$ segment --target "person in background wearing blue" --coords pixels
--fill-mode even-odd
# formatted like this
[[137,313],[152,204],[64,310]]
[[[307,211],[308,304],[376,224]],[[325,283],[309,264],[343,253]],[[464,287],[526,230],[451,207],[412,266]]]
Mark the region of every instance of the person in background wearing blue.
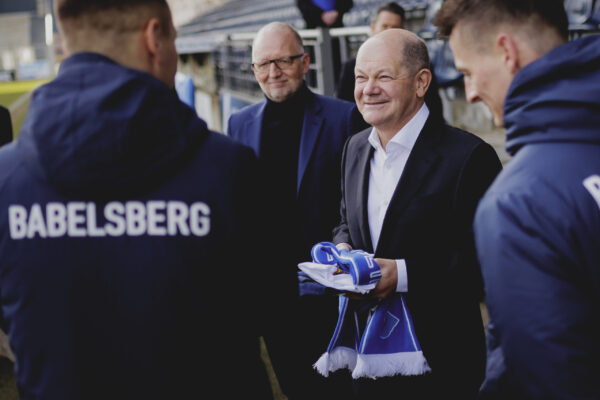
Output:
[[[166,0],[57,0],[54,5],[67,56],[54,80],[35,91],[19,140],[0,148],[0,325],[8,334],[16,359],[16,377],[21,400],[182,399],[214,397],[223,399],[272,398],[258,343],[262,323],[273,314],[266,300],[277,296],[278,304],[285,304],[284,294],[296,285],[296,275],[271,266],[262,246],[275,243],[261,234],[266,219],[258,174],[258,162],[252,150],[210,130],[192,109],[179,100],[173,88],[177,62],[174,27]],[[251,268],[260,259],[261,268]]]
[[506,128],[506,149],[513,157],[480,202],[474,224],[477,250],[482,268],[491,323],[488,336],[488,367],[480,398],[485,399],[600,399],[600,340],[600,169],[600,35],[591,35],[568,42],[568,21],[562,0],[447,0],[434,21],[440,33],[449,39],[457,68],[465,75],[465,93],[470,102],[483,101],[492,112],[496,125]]
[[[253,148],[266,172],[271,188],[269,197],[274,199],[273,216],[283,224],[279,235],[285,238],[288,254],[280,263],[281,268],[297,271],[297,263],[309,260],[312,246],[321,241],[330,240],[332,231],[339,221],[340,181],[340,167],[342,150],[346,139],[366,126],[355,105],[345,101],[313,93],[303,79],[309,68],[310,58],[304,51],[302,40],[297,31],[288,24],[273,22],[262,27],[255,37],[252,48],[252,70],[266,98],[235,113],[229,118],[227,134],[236,140]],[[280,328],[265,337],[272,361],[283,390],[289,399],[328,399],[345,397],[341,391],[336,390],[331,380],[320,376],[312,367],[329,341],[337,319],[337,297],[311,295],[301,297],[297,309],[289,311],[289,318],[279,317]]]
[[[305,22],[305,29],[326,28],[336,28],[343,27],[343,17],[353,6],[353,0],[296,0],[297,6],[300,11]],[[341,68],[340,43],[338,38],[331,38],[332,59],[330,61],[333,66],[334,76],[338,76]]]
[[[395,2],[389,2],[380,6],[373,15],[372,21],[370,25],[370,36],[375,35],[385,30],[403,28],[405,19],[405,11],[403,7]],[[356,58],[351,58],[343,63],[336,87],[336,97],[349,101],[355,102],[354,94]],[[441,119],[443,119],[443,106],[439,91],[438,85],[432,69],[432,77],[429,89],[425,95],[425,101],[431,113]]]
[[353,7],[353,0],[296,0],[296,4],[302,15],[306,25],[305,26],[306,29],[313,29],[317,27],[332,28],[343,26],[343,15]]

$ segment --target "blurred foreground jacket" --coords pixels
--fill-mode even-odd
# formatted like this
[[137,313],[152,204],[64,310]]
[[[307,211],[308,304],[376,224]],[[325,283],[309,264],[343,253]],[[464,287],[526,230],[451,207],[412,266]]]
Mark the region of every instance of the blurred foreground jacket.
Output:
[[261,261],[261,269],[251,270],[249,260],[260,258],[258,230],[262,215],[256,177],[257,161],[252,150],[210,130],[172,90],[148,74],[125,68],[98,54],[81,53],[64,60],[57,79],[35,91],[22,133],[17,141],[0,149],[0,317],[16,356],[16,373],[22,399],[156,399],[201,398],[212,392],[219,398],[270,398],[270,390],[259,355],[258,338],[264,307],[261,300],[268,278],[295,285],[295,273],[287,279],[271,275],[268,262]]
[[600,309],[600,36],[594,35],[563,44],[519,71],[511,85],[504,106],[504,120],[507,137],[506,148],[514,156],[481,201],[475,219],[476,241],[483,274],[492,325],[488,337],[488,369],[482,392],[485,399],[600,399],[600,340],[600,328],[597,323]]

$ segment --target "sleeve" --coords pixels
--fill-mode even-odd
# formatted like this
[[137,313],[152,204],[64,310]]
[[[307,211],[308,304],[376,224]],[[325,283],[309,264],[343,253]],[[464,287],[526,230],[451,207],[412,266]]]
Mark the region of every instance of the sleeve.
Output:
[[536,178],[520,180],[518,186],[513,184],[512,189],[502,193],[488,193],[477,209],[474,226],[477,250],[485,282],[486,298],[491,320],[496,328],[498,342],[501,347],[511,383],[523,391],[523,398],[538,398],[549,397],[565,399],[594,398],[598,395],[597,378],[600,374],[598,362],[600,329],[596,326],[598,305],[592,300],[589,280],[576,259],[572,258],[580,244],[569,221],[578,220],[576,208],[565,201],[566,197]]
[[235,132],[233,128],[234,122],[234,114],[230,115],[228,119],[226,131],[226,135],[235,139]]
[[502,165],[495,150],[487,143],[482,141],[473,151],[461,172],[455,202],[455,212],[458,235],[458,250],[456,254],[457,259],[455,265],[460,266],[453,274],[453,285],[466,291],[465,295],[477,297],[479,301],[483,301],[483,282],[475,248],[473,229],[473,220],[478,203],[495,178],[502,168]]
[[[0,330],[7,332],[8,328],[8,326],[4,317],[2,307],[0,307]],[[1,291],[0,293],[0,300],[1,298]]]
[[404,293],[408,292],[408,282],[406,262],[404,259],[398,259],[394,261],[396,261],[397,269],[397,276],[398,280],[397,281],[396,292],[400,293]]
[[243,162],[238,165],[237,196],[239,210],[237,224],[239,237],[233,242],[238,248],[237,254],[245,254],[248,260],[255,260],[244,266],[246,272],[243,279],[238,280],[238,293],[250,293],[244,300],[244,307],[249,310],[257,310],[255,324],[260,334],[270,328],[277,320],[272,316],[283,315],[295,300],[298,294],[298,284],[295,266],[289,267],[281,261],[289,258],[290,251],[284,233],[283,222],[273,214],[274,207],[271,202],[274,197],[269,195],[269,189],[262,166],[251,149],[244,146]]

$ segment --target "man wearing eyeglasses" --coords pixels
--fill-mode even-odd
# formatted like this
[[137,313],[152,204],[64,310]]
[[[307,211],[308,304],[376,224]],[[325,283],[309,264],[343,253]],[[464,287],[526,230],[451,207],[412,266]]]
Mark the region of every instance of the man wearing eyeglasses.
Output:
[[[304,51],[302,40],[294,27],[276,21],[261,28],[254,40],[252,50],[252,69],[266,99],[243,109],[231,116],[228,125],[228,135],[253,148],[262,163],[271,184],[273,197],[278,205],[272,210],[271,217],[283,222],[282,233],[289,245],[288,256],[281,264],[281,268],[297,268],[298,262],[310,260],[310,248],[317,242],[331,240],[333,227],[338,224],[340,197],[340,167],[342,149],[347,137],[367,127],[353,103],[312,93],[303,80],[309,68],[310,58]],[[313,370],[312,365],[326,348],[337,319],[337,298],[333,296],[311,295],[300,297],[296,308],[289,311],[288,316],[273,316],[279,320],[277,332],[269,332],[265,337],[272,362],[283,390],[289,399],[335,399],[343,394],[331,389],[336,379],[325,380]]]

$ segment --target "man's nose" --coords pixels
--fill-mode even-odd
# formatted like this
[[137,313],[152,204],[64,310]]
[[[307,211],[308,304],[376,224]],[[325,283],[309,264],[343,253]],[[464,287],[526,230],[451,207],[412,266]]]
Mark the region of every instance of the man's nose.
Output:
[[377,94],[379,90],[379,87],[375,79],[368,79],[365,84],[363,88],[363,93],[367,95]]
[[282,72],[275,62],[271,62],[269,66],[269,76],[279,76]]

